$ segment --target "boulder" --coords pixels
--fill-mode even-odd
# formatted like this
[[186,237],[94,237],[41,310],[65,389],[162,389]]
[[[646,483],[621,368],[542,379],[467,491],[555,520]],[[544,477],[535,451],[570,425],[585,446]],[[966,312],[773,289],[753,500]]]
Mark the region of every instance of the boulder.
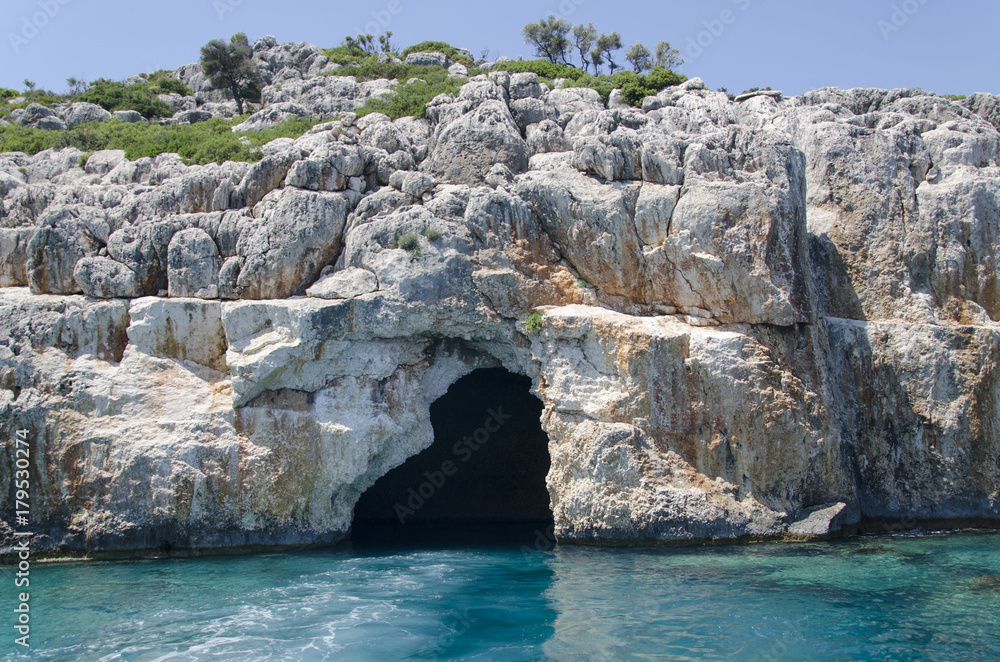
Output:
[[241,234],[237,247],[237,254],[243,261],[237,284],[238,290],[243,298],[258,299],[279,299],[302,293],[315,281],[323,267],[336,261],[342,246],[342,235],[350,208],[349,199],[345,194],[305,191],[293,187],[283,191],[273,210],[266,212]]
[[226,337],[221,322],[221,302],[196,299],[167,299],[147,297],[131,301],[128,313],[130,322],[127,331],[129,343],[136,350],[150,356],[191,362],[220,371],[226,370],[225,358],[227,347]]
[[257,132],[272,128],[290,119],[305,117],[310,117],[312,113],[304,107],[295,103],[286,102],[270,105],[255,113],[243,122],[233,127],[233,131],[244,132]]
[[775,90],[756,90],[758,91],[746,92],[737,96],[735,101],[738,103],[742,103],[758,97],[767,97],[776,99],[780,99],[782,96],[782,92]]
[[105,257],[84,257],[77,262],[73,274],[80,289],[88,296],[105,299],[116,298],[134,298],[142,295],[142,290],[136,274],[124,264]]
[[285,182],[286,186],[316,191],[343,191],[350,187],[352,181],[360,178],[365,174],[366,158],[361,149],[356,146],[330,143],[315,151],[309,158],[295,162],[289,169]]
[[96,104],[82,102],[78,102],[70,105],[64,116],[65,125],[67,129],[71,129],[79,125],[90,123],[109,121],[112,117],[111,113]]
[[540,99],[543,94],[543,86],[538,75],[530,72],[516,73],[511,75],[508,89],[511,100],[516,100],[530,98]]
[[192,109],[179,112],[174,115],[173,119],[180,124],[193,124],[209,120],[213,117],[212,113],[199,109]]
[[526,142],[531,156],[546,153],[571,151],[573,147],[572,143],[566,138],[563,129],[554,121],[550,119],[544,119],[538,123],[528,126],[526,130]]
[[548,118],[547,108],[542,100],[535,98],[526,98],[512,101],[510,105],[510,109],[515,121],[519,128],[523,131],[531,125],[540,123]]
[[788,533],[792,536],[810,539],[834,535],[840,531],[848,509],[847,504],[841,502],[831,505],[814,507],[805,512],[803,517],[789,526]]
[[449,60],[445,54],[436,52],[415,52],[407,55],[404,61],[405,65],[428,66],[436,66],[447,67]]
[[48,118],[53,118],[57,119],[53,110],[38,103],[30,103],[18,117],[16,121],[20,124],[31,127],[36,127],[39,121]]
[[364,269],[350,268],[330,274],[322,278],[306,290],[306,296],[323,299],[347,299],[374,292],[378,289],[377,279],[373,273]]
[[0,287],[28,286],[28,278],[26,269],[28,245],[34,233],[34,228],[8,228],[0,227]]
[[239,206],[253,207],[271,191],[280,186],[285,179],[293,165],[302,158],[302,151],[292,146],[287,146],[266,156],[260,161],[251,166],[234,190],[231,197],[234,205]]
[[644,184],[640,190],[636,206],[635,217],[636,230],[641,241],[647,246],[656,247],[661,245],[667,238],[670,232],[670,223],[681,192],[681,186],[663,186],[652,184]]
[[240,298],[238,288],[238,280],[242,265],[242,259],[236,256],[225,259],[219,272],[219,298],[226,300],[235,300]]
[[177,232],[170,241],[168,249],[168,273],[169,295],[173,297],[189,297],[205,299],[214,299],[219,297],[219,273],[221,266],[221,259],[216,243],[208,233],[198,227]]
[[128,123],[136,123],[144,120],[143,116],[138,111],[132,110],[119,110],[112,113],[114,119],[121,122]]
[[62,131],[67,128],[64,122],[56,116],[48,116],[40,119],[32,125],[33,127],[39,129],[53,131]]
[[400,151],[408,151],[412,148],[410,141],[403,129],[391,122],[386,117],[386,121],[372,124],[362,128],[358,143],[377,149],[381,149],[390,154]]
[[160,291],[168,288],[167,270],[169,244],[174,234],[182,228],[177,221],[160,221],[125,227],[112,233],[109,237],[107,247],[109,256],[128,267],[136,274],[143,294],[154,295]]
[[419,199],[434,188],[437,183],[434,178],[424,173],[418,172],[405,173],[399,190],[414,198]]
[[525,172],[528,164],[528,148],[506,105],[501,102],[491,100],[483,103],[479,107],[449,124],[441,131],[424,167],[441,180],[451,183],[478,184],[484,181],[487,174],[494,164],[502,163],[515,173]]
[[102,176],[109,173],[126,161],[124,150],[101,150],[95,152],[88,157],[84,167],[85,172],[89,175],[98,175]]
[[26,269],[30,288],[33,293],[72,294],[83,290],[74,276],[74,269],[78,261],[85,257],[95,256],[100,247],[100,243],[90,230],[86,224],[76,219],[59,219],[38,227],[34,232],[28,244]]

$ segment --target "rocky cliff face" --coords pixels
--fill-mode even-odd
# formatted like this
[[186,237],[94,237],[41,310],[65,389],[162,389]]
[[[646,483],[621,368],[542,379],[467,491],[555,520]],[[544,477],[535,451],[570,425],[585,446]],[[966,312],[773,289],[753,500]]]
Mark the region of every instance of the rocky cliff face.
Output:
[[[457,96],[434,99],[428,121],[342,114],[297,140],[274,140],[261,162],[186,167],[172,154],[131,162],[118,152],[97,152],[80,168],[77,150],[0,155],[0,429],[10,459],[15,429],[31,430],[34,523],[52,548],[101,550],[228,547],[337,541],[350,529],[355,502],[376,480],[434,441],[428,408],[459,379],[477,368],[501,366],[531,378],[549,441],[548,493],[560,540],[637,541],[823,534],[857,522],[1000,521],[1000,289],[1000,144],[998,99],[981,94],[961,104],[914,90],[821,90],[782,101],[766,94],[736,104],[694,80],[646,99],[643,108],[606,107],[593,90],[545,88],[533,75],[497,73],[470,79]],[[340,111],[356,91],[307,78],[323,65],[310,60],[279,103],[321,100]],[[537,332],[523,324],[532,310],[546,311]],[[11,461],[0,462],[0,484],[11,485]],[[13,511],[12,494],[3,492],[0,510]]]

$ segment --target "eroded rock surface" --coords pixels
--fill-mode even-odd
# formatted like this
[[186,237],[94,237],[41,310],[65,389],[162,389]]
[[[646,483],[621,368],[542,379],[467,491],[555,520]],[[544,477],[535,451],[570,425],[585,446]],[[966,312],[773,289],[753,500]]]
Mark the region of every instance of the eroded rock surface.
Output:
[[[548,89],[529,74],[472,77],[457,94],[432,101],[428,121],[348,113],[385,87],[317,75],[331,67],[317,50],[263,41],[255,45],[274,114],[341,115],[300,137],[269,143],[259,163],[186,166],[174,154],[129,161],[120,152],[95,153],[81,168],[79,150],[0,155],[0,431],[9,454],[15,429],[29,430],[34,457],[32,514],[48,548],[104,550],[225,547],[338,541],[349,531],[354,503],[378,478],[433,443],[429,406],[460,378],[478,368],[501,367],[531,378],[549,441],[548,492],[560,540],[633,542],[830,534],[863,522],[1000,521],[1000,340],[997,249],[1000,232],[1000,141],[997,98],[982,94],[958,103],[916,90],[819,90],[792,99],[760,94],[736,103],[693,82],[646,99],[641,109],[603,103],[593,90]],[[179,75],[205,103],[223,104],[193,69]],[[535,329],[524,322],[534,310],[546,312]],[[10,483],[11,462],[0,463],[0,482]],[[25,121],[52,117],[32,108]]]

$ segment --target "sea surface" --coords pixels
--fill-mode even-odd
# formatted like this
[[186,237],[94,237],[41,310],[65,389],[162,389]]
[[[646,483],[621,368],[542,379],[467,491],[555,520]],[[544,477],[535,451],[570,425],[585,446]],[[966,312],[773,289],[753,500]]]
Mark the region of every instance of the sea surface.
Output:
[[12,628],[13,568],[1,567],[3,614],[0,660],[419,660],[442,659],[483,660],[1000,660],[1000,534],[954,534],[854,539],[827,543],[708,546],[659,549],[614,549],[548,545],[544,540],[382,543],[289,553],[142,561],[35,564],[31,570],[31,651],[15,651]]

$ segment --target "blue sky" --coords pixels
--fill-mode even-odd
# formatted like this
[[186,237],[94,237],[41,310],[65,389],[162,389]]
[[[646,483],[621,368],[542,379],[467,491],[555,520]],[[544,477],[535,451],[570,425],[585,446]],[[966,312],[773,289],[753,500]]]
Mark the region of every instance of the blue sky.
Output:
[[576,23],[593,22],[599,31],[620,31],[626,44],[667,40],[680,49],[687,62],[680,70],[690,76],[701,76],[712,89],[724,86],[734,93],[753,86],[770,86],[789,95],[824,86],[857,87],[918,87],[944,94],[1000,93],[1000,51],[995,40],[1000,19],[1000,3],[993,0],[727,0],[638,2],[630,0],[508,0],[501,2],[406,0],[354,0],[350,2],[307,2],[303,0],[181,0],[149,3],[138,0],[4,0],[0,24],[0,86],[20,89],[26,77],[43,87],[64,92],[66,77],[123,79],[127,74],[174,68],[197,59],[200,47],[209,40],[242,31],[253,39],[272,33],[281,41],[307,41],[325,47],[338,44],[346,33],[390,29],[400,47],[428,39],[443,40],[476,53],[488,48],[492,55],[534,56],[519,34],[523,25],[554,12]]

